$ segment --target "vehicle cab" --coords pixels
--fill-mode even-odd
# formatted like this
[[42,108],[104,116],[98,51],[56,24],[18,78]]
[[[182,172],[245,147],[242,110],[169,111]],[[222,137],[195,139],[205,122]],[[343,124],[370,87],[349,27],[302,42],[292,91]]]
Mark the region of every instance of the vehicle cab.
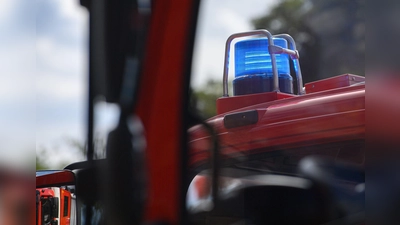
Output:
[[[364,180],[363,169],[365,161],[365,78],[357,75],[345,74],[303,85],[298,53],[293,39],[288,34],[272,35],[267,30],[258,30],[231,35],[227,40],[223,78],[224,95],[216,100],[217,115],[207,120],[208,127],[202,124],[189,128],[190,142],[190,166],[194,176],[188,192],[188,209],[198,217],[198,221],[206,220],[221,224],[229,224],[240,221],[246,218],[258,224],[273,222],[278,223],[317,224],[344,217],[343,213],[348,216],[363,212],[364,196]],[[235,78],[233,82],[233,96],[228,95],[228,83],[229,53],[233,39],[241,39],[234,44],[235,68]],[[324,204],[318,201],[302,202],[301,195],[313,198],[323,198],[333,193],[332,202]],[[282,193],[303,193],[289,198],[279,199],[272,196],[276,194],[283,197]],[[324,192],[307,192],[321,185]],[[307,188],[299,184],[303,182],[315,182]],[[296,74],[290,74],[290,60]],[[324,171],[317,175],[313,174],[318,168]],[[286,214],[286,211],[297,211],[296,215]],[[348,202],[351,207],[336,202]],[[283,191],[278,191],[275,187],[281,187]],[[330,169],[325,170],[320,168],[325,166]],[[304,212],[300,205],[306,208]],[[297,180],[306,178],[310,180]],[[313,165],[314,171],[310,170]]]

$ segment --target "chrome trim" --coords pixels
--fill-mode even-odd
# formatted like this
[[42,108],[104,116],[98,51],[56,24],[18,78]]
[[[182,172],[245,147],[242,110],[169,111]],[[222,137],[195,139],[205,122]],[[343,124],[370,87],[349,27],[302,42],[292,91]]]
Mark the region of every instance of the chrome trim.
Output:
[[274,37],[284,38],[285,39],[289,42],[290,46],[289,47],[292,51],[297,52],[293,55],[288,53],[286,53],[290,55],[292,60],[294,64],[295,71],[297,80],[297,85],[298,95],[302,95],[305,94],[303,83],[301,70],[299,60],[299,54],[296,48],[296,45],[294,40],[290,35],[286,34],[277,34],[279,35],[274,35]]
[[[223,97],[229,97],[228,92],[228,77],[229,59],[230,47],[231,43],[234,39],[242,37],[259,35],[260,36],[265,36],[268,38],[269,46],[273,46],[273,37],[271,33],[269,31],[265,30],[256,30],[254,31],[244,32],[232,34],[226,41],[225,52],[224,68],[223,75]],[[272,67],[273,71],[274,83],[274,91],[280,92],[279,91],[279,83],[277,69],[276,63],[276,59],[274,54],[270,54],[271,56]]]
[[[305,92],[303,85],[302,75],[299,60],[299,54],[296,49],[296,45],[294,40],[291,36],[287,34],[283,34],[273,35],[268,31],[264,29],[246,32],[236,33],[229,36],[226,42],[225,51],[224,63],[223,78],[223,97],[229,97],[228,91],[228,79],[229,61],[230,47],[231,43],[234,39],[243,37],[252,36],[264,36],[268,38],[269,46],[268,50],[270,53],[273,72],[274,86],[273,91],[279,92],[279,82],[275,54],[279,54],[284,53],[289,55],[293,61],[296,74],[297,82],[298,95],[302,95],[306,93]],[[289,42],[289,49],[283,48],[279,46],[275,46],[273,42],[273,37],[284,38]]]

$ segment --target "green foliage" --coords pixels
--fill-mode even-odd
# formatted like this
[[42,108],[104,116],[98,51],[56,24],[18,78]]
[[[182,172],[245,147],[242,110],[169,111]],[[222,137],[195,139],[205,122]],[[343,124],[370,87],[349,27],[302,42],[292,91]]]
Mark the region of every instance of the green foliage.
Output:
[[55,165],[50,165],[50,160],[54,159],[54,156],[58,154],[56,153],[51,153],[50,150],[47,149],[43,147],[42,147],[38,149],[37,148],[36,157],[36,170],[40,170],[57,169],[63,169],[66,165],[70,163],[70,162],[63,161],[54,166]]
[[36,170],[42,170],[49,169],[47,165],[45,163],[42,157],[41,158],[39,154],[39,157],[37,154],[36,157]]
[[197,114],[204,118],[204,119],[209,118],[215,115],[216,115],[216,99],[222,95],[222,88],[220,88],[216,81],[212,80],[208,80],[206,84],[206,85],[201,88],[196,90],[192,90],[192,96],[191,100],[192,108],[194,108]]
[[211,80],[208,80],[204,86],[198,89],[194,90],[192,90],[192,99],[191,97],[192,102],[191,103],[193,108],[194,108],[198,115],[199,115],[205,119],[207,119],[216,115],[216,100],[220,97],[222,96],[223,91],[223,87],[222,82],[210,79]]
[[320,53],[319,39],[307,22],[306,18],[311,13],[311,9],[306,5],[307,0],[281,0],[281,2],[267,14],[252,20],[253,26],[257,29],[267,29],[273,34],[288,33],[295,39],[297,47],[300,53],[300,62],[305,82],[312,81],[317,79],[318,69],[317,63]]
[[[61,150],[53,149],[51,150],[44,147],[40,147],[42,148],[37,149],[36,156],[36,170],[55,169],[62,169],[69,164],[74,162],[66,160],[60,162],[55,165],[49,165],[51,164],[49,160],[54,159],[55,155],[56,156],[62,157],[62,153],[58,152]],[[71,151],[74,151],[78,153],[77,158],[85,159],[87,152],[86,143],[76,139],[72,138],[65,138],[63,142],[69,147]],[[97,135],[94,138],[95,151],[94,154],[94,159],[100,159],[105,158],[105,154],[106,148],[105,143],[105,139]]]
[[306,24],[304,22],[304,18],[309,11],[303,7],[305,0],[286,0],[281,2],[267,14],[258,18],[253,19],[252,22],[255,28],[266,28],[273,33],[283,33],[290,32],[293,36],[299,32],[303,32],[306,28]]

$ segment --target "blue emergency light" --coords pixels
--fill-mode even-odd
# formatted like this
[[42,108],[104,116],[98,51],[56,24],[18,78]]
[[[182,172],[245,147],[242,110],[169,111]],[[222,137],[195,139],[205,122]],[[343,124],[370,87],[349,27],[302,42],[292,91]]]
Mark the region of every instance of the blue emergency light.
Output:
[[[268,47],[269,45],[268,38],[255,38],[237,42],[234,49],[235,53],[235,78],[233,81],[233,91],[234,95],[242,95],[269,92],[274,91],[274,83],[272,62]],[[275,54],[279,83],[279,88],[281,92],[293,94],[293,79],[290,74],[289,55],[282,53],[284,54]],[[288,45],[287,41],[283,38],[277,38],[273,38],[274,45],[287,49]]]

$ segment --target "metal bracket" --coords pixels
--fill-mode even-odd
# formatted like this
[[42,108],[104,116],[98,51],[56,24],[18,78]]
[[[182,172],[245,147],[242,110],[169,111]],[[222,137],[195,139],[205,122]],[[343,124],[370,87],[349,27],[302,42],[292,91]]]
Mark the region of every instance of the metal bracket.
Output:
[[[275,54],[280,54],[284,53],[289,55],[293,61],[296,74],[298,91],[298,95],[304,94],[302,77],[300,67],[299,60],[299,54],[296,48],[294,40],[291,36],[287,34],[283,34],[273,35],[268,31],[264,29],[246,32],[236,33],[229,36],[226,42],[225,51],[224,65],[223,76],[223,97],[229,97],[228,90],[228,82],[229,58],[231,42],[237,38],[253,36],[263,36],[268,38],[269,47],[268,51],[270,51],[273,74],[273,81],[274,79],[273,87],[273,91],[279,92],[279,82],[276,61]],[[289,43],[290,49],[283,48],[279,46],[275,46],[273,42],[273,37],[277,37],[286,39]]]

